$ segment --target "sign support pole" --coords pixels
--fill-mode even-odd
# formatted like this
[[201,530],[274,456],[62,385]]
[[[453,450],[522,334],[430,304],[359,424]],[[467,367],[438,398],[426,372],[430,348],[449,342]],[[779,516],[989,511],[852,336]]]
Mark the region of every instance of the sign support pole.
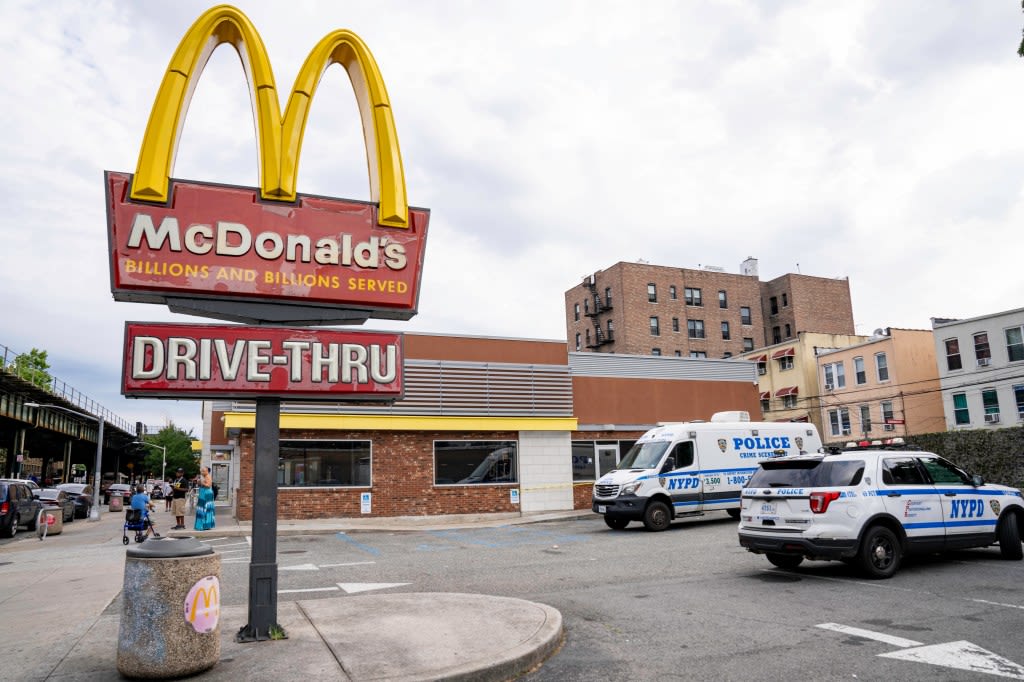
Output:
[[257,398],[256,403],[253,493],[252,543],[249,578],[248,624],[239,630],[235,641],[246,642],[284,638],[286,634],[277,621],[277,601],[278,569],[276,553],[277,509],[277,487],[276,476],[278,467],[280,432],[280,398]]

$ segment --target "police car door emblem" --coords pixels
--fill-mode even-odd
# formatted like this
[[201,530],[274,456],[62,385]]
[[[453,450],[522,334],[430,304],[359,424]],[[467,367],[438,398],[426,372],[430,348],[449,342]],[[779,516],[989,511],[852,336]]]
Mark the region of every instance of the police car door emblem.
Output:
[[717,440],[717,442],[718,446],[723,453],[726,451],[727,444],[727,440],[723,438]]
[[998,516],[1000,512],[1000,505],[999,501],[995,500],[990,500],[990,506],[994,513]]
[[796,437],[795,438],[795,442],[798,450],[803,450],[803,438],[798,436]]

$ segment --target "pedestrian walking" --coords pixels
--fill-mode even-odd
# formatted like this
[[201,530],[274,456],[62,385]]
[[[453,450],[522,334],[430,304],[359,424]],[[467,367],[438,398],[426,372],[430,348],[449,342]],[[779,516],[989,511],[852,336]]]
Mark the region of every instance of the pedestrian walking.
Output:
[[176,524],[173,529],[178,530],[185,529],[185,508],[186,498],[189,488],[189,482],[185,475],[184,469],[179,467],[177,470],[177,475],[171,486],[172,490],[172,511],[176,519]]
[[195,524],[195,530],[202,531],[213,529],[215,526],[215,509],[214,496],[212,488],[212,477],[208,467],[202,467],[198,479],[198,495],[196,507]]
[[172,505],[172,488],[169,480],[165,480],[161,482],[161,488],[165,503],[165,511],[171,511]]

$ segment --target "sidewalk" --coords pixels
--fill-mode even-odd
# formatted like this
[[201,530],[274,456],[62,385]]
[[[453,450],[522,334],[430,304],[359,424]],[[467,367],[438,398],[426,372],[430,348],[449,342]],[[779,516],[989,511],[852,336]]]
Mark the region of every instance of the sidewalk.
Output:
[[[234,641],[235,632],[248,621],[248,605],[223,607],[220,616],[221,656],[218,665],[194,677],[209,680],[286,680],[314,678],[348,680],[510,680],[537,666],[557,650],[563,637],[561,613],[548,606],[517,599],[471,594],[431,593],[396,593],[278,603],[278,621],[289,635],[287,640],[240,644]],[[66,552],[54,543],[19,541],[0,556],[0,608],[5,622],[25,625],[7,630],[13,637],[0,638],[0,668],[13,673],[13,679],[71,682],[117,679],[117,648],[120,613],[104,613],[122,589],[125,558],[121,541],[122,513],[105,513],[99,522],[75,521],[75,550]],[[278,521],[278,535],[381,530],[401,531],[503,526],[578,516],[581,511],[526,515],[514,514]],[[237,522],[225,514],[217,519],[216,535],[250,535],[251,523]],[[192,530],[167,532],[169,512],[156,514],[160,532],[173,537],[205,535]],[[185,521],[189,529],[195,521],[190,515]]]

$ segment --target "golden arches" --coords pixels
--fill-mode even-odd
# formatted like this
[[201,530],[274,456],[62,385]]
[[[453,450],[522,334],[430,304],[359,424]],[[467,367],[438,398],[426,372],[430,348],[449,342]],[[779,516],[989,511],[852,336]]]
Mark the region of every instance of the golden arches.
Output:
[[332,64],[341,64],[349,74],[360,111],[368,161],[371,200],[379,205],[378,221],[381,225],[404,228],[409,226],[404,174],[399,145],[387,92],[376,61],[363,41],[351,31],[341,30],[328,34],[313,48],[299,72],[282,120],[272,68],[263,43],[254,26],[240,10],[224,4],[205,11],[187,31],[170,62],[151,111],[130,194],[135,200],[167,202],[168,187],[180,132],[195,85],[213,50],[222,44],[232,44],[242,61],[257,123],[261,196],[267,200],[294,201],[302,140],[311,102],[324,71]]

